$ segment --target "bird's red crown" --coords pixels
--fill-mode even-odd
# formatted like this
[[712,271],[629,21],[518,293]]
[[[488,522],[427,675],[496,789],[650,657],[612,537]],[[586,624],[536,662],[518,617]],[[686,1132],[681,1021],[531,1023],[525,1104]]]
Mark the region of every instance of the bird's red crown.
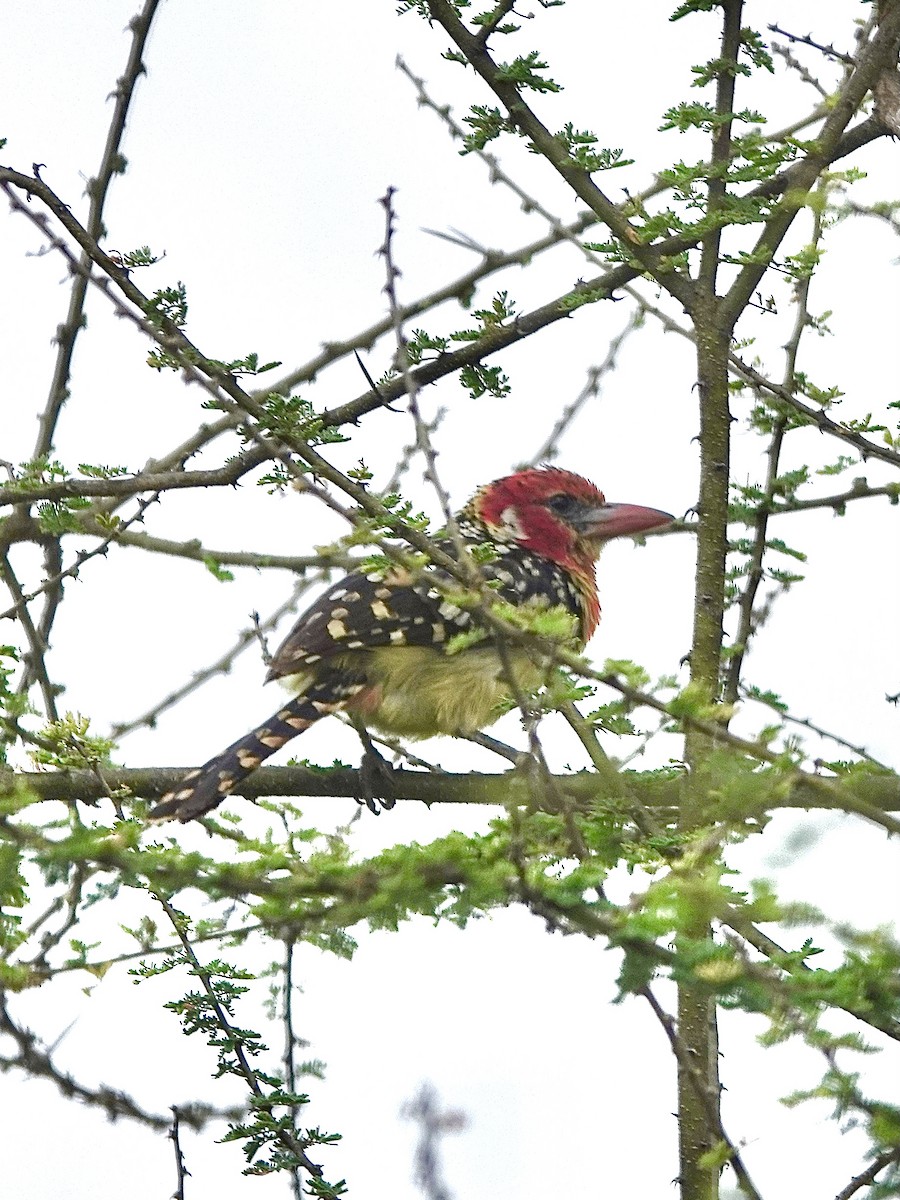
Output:
[[582,510],[598,509],[606,504],[604,494],[587,479],[568,471],[556,468],[530,468],[497,480],[480,489],[473,501],[477,517],[497,537],[514,542],[568,569],[577,569],[581,556],[576,545],[577,531],[569,519]]

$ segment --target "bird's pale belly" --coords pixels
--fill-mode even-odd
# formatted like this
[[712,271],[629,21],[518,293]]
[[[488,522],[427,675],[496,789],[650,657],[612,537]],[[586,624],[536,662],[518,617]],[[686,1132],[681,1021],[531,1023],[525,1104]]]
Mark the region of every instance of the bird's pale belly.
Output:
[[[334,666],[366,675],[367,685],[347,706],[348,711],[367,725],[384,732],[417,739],[475,732],[495,722],[510,706],[513,696],[500,659],[493,647],[473,647],[452,655],[428,647],[392,646],[366,651],[352,651],[333,658]],[[543,673],[526,655],[511,649],[508,656],[518,690],[529,691],[539,686]],[[310,680],[305,673],[280,680],[294,692],[302,692]]]

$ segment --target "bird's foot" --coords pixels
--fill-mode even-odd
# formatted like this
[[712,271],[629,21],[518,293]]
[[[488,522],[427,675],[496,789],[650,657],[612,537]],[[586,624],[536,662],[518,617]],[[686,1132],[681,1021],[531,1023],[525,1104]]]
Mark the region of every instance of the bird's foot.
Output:
[[394,779],[394,768],[375,747],[368,735],[361,731],[360,735],[364,746],[364,752],[359,769],[359,787],[360,795],[356,797],[358,803],[363,804],[375,815],[379,815],[382,810],[391,810],[396,804],[396,787]]

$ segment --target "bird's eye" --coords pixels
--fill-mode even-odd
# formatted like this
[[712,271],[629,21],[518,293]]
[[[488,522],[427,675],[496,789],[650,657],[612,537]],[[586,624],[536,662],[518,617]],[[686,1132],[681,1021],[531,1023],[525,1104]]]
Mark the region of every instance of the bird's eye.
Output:
[[545,503],[546,507],[558,515],[565,518],[571,515],[579,505],[573,496],[565,494],[559,494],[549,498]]

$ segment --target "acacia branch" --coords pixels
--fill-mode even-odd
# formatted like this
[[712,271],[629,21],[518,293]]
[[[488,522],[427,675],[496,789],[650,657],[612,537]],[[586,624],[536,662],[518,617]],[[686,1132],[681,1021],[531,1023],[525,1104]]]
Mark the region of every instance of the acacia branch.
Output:
[[[151,893],[166,913],[182,946],[183,955],[193,974],[200,982],[230,1052],[234,1056],[239,1070],[233,1073],[242,1075],[253,1097],[252,1106],[273,1116],[273,1109],[278,1102],[270,1095],[265,1094],[260,1084],[262,1073],[253,1069],[244,1045],[244,1032],[231,1024],[228,1012],[216,992],[210,972],[199,960],[187,935],[184,918],[176,911],[165,897],[151,890]],[[296,1130],[279,1127],[273,1119],[274,1139],[293,1155],[302,1167],[317,1178],[323,1175],[321,1167],[310,1160]]]
[[[161,856],[158,847],[137,850],[118,838],[86,839],[64,842],[69,859],[146,880],[149,888],[171,895],[183,889],[201,889],[218,898],[246,899],[254,895],[279,909],[276,936],[307,935],[310,928],[323,921],[331,929],[352,926],[367,917],[370,903],[384,885],[387,889],[386,899],[393,903],[395,891],[391,878],[383,878],[366,862],[337,873],[319,871],[315,865],[289,854],[283,857],[283,870],[275,875],[269,870],[248,873],[245,863],[217,861],[194,854]],[[612,945],[645,957],[654,964],[673,964],[675,953],[650,936],[632,931],[627,910],[607,910],[580,899],[557,900],[540,892],[511,865],[506,877],[495,881],[504,894],[496,903],[522,903],[557,923],[563,931],[610,939]],[[450,859],[427,864],[420,878],[422,888],[436,898],[447,889],[465,887],[480,875],[481,865]],[[0,839],[38,854],[59,856],[61,840],[47,836],[43,830],[0,815]],[[221,835],[240,841],[240,832],[226,829],[208,818],[202,822]],[[427,902],[421,892],[417,904]]]
[[[822,432],[852,446],[864,459],[874,458],[900,467],[900,453],[879,442],[868,439],[860,432],[833,420],[825,414],[824,409],[807,404],[791,389],[770,379],[748,364],[734,351],[728,350],[729,369],[733,376],[742,378],[756,389],[765,391],[805,418]],[[671,332],[696,345],[696,333],[641,296],[637,289],[626,286],[623,290],[633,297],[642,312],[654,317],[666,332]],[[783,501],[778,507],[778,511],[792,511],[793,501]],[[815,507],[817,502],[797,502],[802,507]],[[893,485],[889,485],[885,494],[892,495]]]
[[[723,0],[721,6],[722,34],[716,70],[716,119],[711,134],[713,171],[708,182],[706,213],[714,228],[703,238],[694,302],[689,310],[695,329],[699,414],[700,475],[697,511],[699,517],[694,587],[694,615],[689,663],[691,683],[708,706],[718,700],[723,629],[730,470],[730,415],[727,360],[729,340],[717,294],[721,233],[714,225],[726,202],[726,188],[720,172],[731,158],[731,137],[738,55],[741,42],[742,0]],[[717,1010],[715,997],[696,980],[685,978],[677,982],[677,1042],[672,1042],[677,1061],[679,1176],[681,1200],[719,1200],[718,1173],[707,1160],[723,1135],[721,1120]],[[680,800],[677,828],[689,838],[708,823],[710,756],[718,739],[688,725],[685,731],[685,757],[691,776]],[[688,938],[711,944],[711,921],[702,904],[689,906],[676,946]],[[722,849],[712,838],[698,858],[698,871],[705,872]],[[651,1001],[671,1038],[674,1032]]]
[[[751,640],[758,626],[755,611],[756,598],[764,576],[764,563],[768,542],[767,534],[769,517],[777,487],[781,453],[788,420],[782,415],[776,419],[769,441],[763,502],[756,509],[752,546],[745,585],[738,604],[739,619],[733,645],[733,653],[727,667],[723,697],[726,703],[734,705],[737,701],[744,662]],[[786,358],[783,382],[784,389],[792,394],[795,390],[796,363],[801,338],[809,323],[808,307],[811,276],[806,274],[795,287],[795,317],[793,329],[785,348]],[[823,233],[821,214],[816,210],[813,221],[811,245],[817,249]],[[820,184],[819,195],[824,200],[824,189]]]
[[643,242],[641,233],[629,221],[621,207],[613,203],[594,182],[589,172],[577,164],[560,139],[555,137],[525,102],[520,87],[506,78],[479,38],[468,31],[449,0],[427,0],[431,17],[447,32],[469,63],[505,106],[511,122],[527,136],[538,151],[572,189],[604,223],[641,265],[642,269],[651,272],[660,284],[687,307],[692,306],[693,286],[687,276],[675,270],[658,249]]
[[[719,1108],[718,1090],[710,1091],[709,1081],[704,1078],[695,1056],[680,1035],[674,1018],[664,1010],[649,987],[643,987],[639,993],[647,1002],[662,1027],[678,1065],[680,1074],[693,1090],[695,1097],[705,1113],[707,1123],[711,1131],[726,1149],[728,1162],[734,1172],[741,1190],[748,1200],[762,1200],[744,1164],[737,1145],[733,1142],[724,1129]],[[717,1171],[714,1167],[705,1167],[706,1176]]]
[[847,504],[859,499],[883,496],[888,498],[892,505],[896,507],[900,499],[900,483],[893,483],[877,486],[869,485],[865,478],[861,477],[854,480],[850,487],[843,492],[817,498],[803,499],[792,498],[771,504],[770,514],[774,516],[789,513],[830,507],[837,515],[842,515]]
[[839,51],[831,44],[827,45],[815,41],[811,35],[796,35],[782,28],[776,23],[767,25],[769,31],[786,38],[793,43],[805,45],[817,50],[824,56],[840,62],[851,67],[857,62],[853,55]]
[[[900,777],[893,773],[863,772],[832,778],[797,773],[792,779],[783,772],[761,773],[753,813],[789,809],[857,811],[860,803],[882,813],[900,812]],[[16,784],[38,799],[90,803],[105,799],[108,790],[128,789],[132,795],[155,801],[183,781],[185,766],[132,768],[103,767],[104,785],[93,771],[80,770],[3,773],[0,777],[0,794]],[[666,776],[618,773],[611,764],[609,771],[554,775],[555,786],[573,804],[584,807],[611,802],[621,804],[623,815],[632,816],[635,799],[659,820],[670,820],[685,787],[681,772]],[[429,804],[471,804],[505,806],[530,800],[529,779],[521,772],[453,774],[444,772],[397,769],[391,774],[398,800],[420,801]],[[359,771],[352,768],[266,767],[261,767],[236,786],[232,795],[252,799],[270,797],[306,797],[359,798],[363,793]]]
[[[142,57],[160,0],[146,0],[142,11],[131,20],[132,43],[125,71],[117,82],[114,92],[115,105],[98,174],[88,182],[89,208],[85,230],[96,243],[104,233],[103,210],[112,178],[124,170],[124,161],[120,148],[129,109],[138,79],[146,72]],[[72,358],[78,333],[84,326],[84,305],[87,289],[87,280],[84,273],[74,275],[69,306],[65,322],[57,330],[57,355],[46,408],[40,417],[39,431],[33,454],[34,459],[51,453],[56,425],[63,405],[67,397]],[[89,262],[86,251],[83,266],[87,270]]]
[[[65,1099],[76,1099],[85,1105],[102,1109],[110,1120],[125,1117],[155,1130],[164,1131],[169,1125],[169,1117],[145,1109],[126,1093],[103,1085],[93,1088],[83,1084],[57,1066],[48,1050],[42,1046],[40,1037],[25,1026],[19,1024],[10,1014],[4,993],[0,991],[0,1032],[10,1037],[18,1049],[15,1055],[0,1055],[0,1070],[20,1069],[30,1076],[48,1079]],[[193,1129],[200,1130],[212,1119],[234,1119],[242,1114],[242,1110],[222,1110],[206,1104],[192,1102],[178,1106],[182,1120]]]
[[[417,387],[432,383],[520,341],[562,319],[570,317],[581,305],[615,297],[615,292],[641,275],[641,267],[618,263],[591,280],[578,282],[573,289],[504,326],[494,327],[476,341],[422,365],[412,372]],[[142,312],[148,301],[116,263],[94,244],[63,203],[42,180],[0,166],[0,186],[16,210],[36,223],[59,250],[66,252],[62,243],[51,235],[42,220],[15,196],[10,187],[17,187],[41,199],[83,249],[92,250],[90,257]],[[317,418],[323,426],[335,427],[352,422],[400,397],[406,389],[402,377],[380,383],[378,391],[370,390],[351,401],[326,411]],[[322,367],[340,357],[390,329],[389,317],[356,338],[326,347],[323,355],[274,384],[271,390],[282,391],[300,381],[313,377]],[[846,133],[834,151],[832,162],[887,134],[886,126],[874,116]],[[186,353],[184,368],[188,378],[204,384],[215,396],[216,388],[193,367],[194,356],[203,358],[180,331],[167,330],[172,342]],[[698,244],[700,234],[679,234],[653,244],[656,253],[670,258]],[[794,185],[794,165],[750,192],[749,196],[778,195]],[[239,423],[239,417],[232,413],[221,422],[205,429],[194,439],[195,449],[228,427]],[[117,310],[138,324],[142,331],[168,348],[169,344],[147,321],[123,306]],[[421,310],[415,304],[401,309],[403,319]],[[101,286],[110,299],[114,299],[104,282],[92,275],[91,280]],[[533,245],[553,244],[560,239],[552,235]],[[867,453],[884,458],[874,443]],[[70,269],[77,271],[80,264],[70,257]],[[447,289],[450,295],[457,295],[456,283]]]
[[849,1200],[861,1189],[872,1185],[877,1180],[877,1176],[888,1166],[900,1164],[900,1147],[877,1155],[866,1169],[854,1177],[836,1195],[834,1200]]
[[743,268],[729,291],[722,306],[721,317],[726,328],[732,329],[767,271],[774,255],[819,176],[834,161],[835,152],[848,125],[884,70],[896,65],[898,42],[900,38],[900,5],[885,6],[881,21],[871,41],[860,52],[852,71],[836,97],[811,151],[795,165],[791,190],[777,206],[765,223],[764,229],[751,254],[752,261]]
[[729,353],[729,362],[736,371],[755,387],[768,393],[805,417],[822,432],[827,433],[854,447],[863,458],[875,458],[900,467],[900,453],[865,437],[859,432],[832,420],[821,408],[815,408],[801,400],[793,391],[771,380],[746,363],[736,353]]
[[189,488],[235,485],[247,473],[271,457],[270,453],[256,446],[225,462],[222,467],[206,470],[187,471],[175,469],[157,473],[145,473],[101,479],[68,479],[29,486],[0,487],[0,505],[29,504],[38,501],[58,502],[73,498],[98,497],[127,497],[145,492],[161,492]]

